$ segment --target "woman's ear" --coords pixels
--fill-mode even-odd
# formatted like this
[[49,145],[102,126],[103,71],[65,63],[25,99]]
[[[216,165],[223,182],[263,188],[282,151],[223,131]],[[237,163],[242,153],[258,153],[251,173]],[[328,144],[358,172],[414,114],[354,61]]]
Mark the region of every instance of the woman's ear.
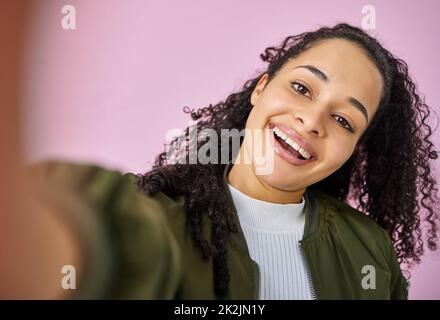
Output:
[[250,101],[253,106],[255,105],[262,93],[267,83],[269,77],[267,73],[264,73],[260,78],[251,95]]

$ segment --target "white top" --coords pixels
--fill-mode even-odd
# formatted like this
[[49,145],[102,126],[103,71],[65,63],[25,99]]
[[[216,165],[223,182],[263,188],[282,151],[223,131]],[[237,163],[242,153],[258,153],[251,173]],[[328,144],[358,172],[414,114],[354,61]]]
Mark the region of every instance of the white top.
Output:
[[305,217],[304,212],[305,200],[303,196],[300,204],[276,204],[252,198],[243,193],[228,183],[231,194],[249,250],[250,257],[259,265],[260,273],[260,282],[259,299],[312,299],[310,284],[300,250],[299,242],[302,238],[304,231]]

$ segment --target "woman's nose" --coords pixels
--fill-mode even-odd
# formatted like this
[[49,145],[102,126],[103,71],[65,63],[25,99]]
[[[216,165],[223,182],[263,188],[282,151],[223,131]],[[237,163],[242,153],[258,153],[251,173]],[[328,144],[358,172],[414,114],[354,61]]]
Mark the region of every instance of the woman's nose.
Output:
[[313,112],[315,113],[310,112],[306,113],[307,112],[296,112],[295,115],[296,125],[301,128],[303,132],[306,132],[313,135],[317,137],[321,137],[326,134],[325,127],[322,119],[323,115],[319,112]]

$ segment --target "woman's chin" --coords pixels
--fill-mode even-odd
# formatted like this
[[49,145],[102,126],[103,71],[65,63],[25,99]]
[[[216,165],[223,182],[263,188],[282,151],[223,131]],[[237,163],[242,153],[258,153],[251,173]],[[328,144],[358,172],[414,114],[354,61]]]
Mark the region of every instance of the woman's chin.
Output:
[[299,190],[305,188],[303,179],[296,176],[292,171],[288,172],[281,170],[276,170],[276,166],[272,173],[267,174],[257,175],[257,178],[265,184],[280,190],[287,191],[294,191]]

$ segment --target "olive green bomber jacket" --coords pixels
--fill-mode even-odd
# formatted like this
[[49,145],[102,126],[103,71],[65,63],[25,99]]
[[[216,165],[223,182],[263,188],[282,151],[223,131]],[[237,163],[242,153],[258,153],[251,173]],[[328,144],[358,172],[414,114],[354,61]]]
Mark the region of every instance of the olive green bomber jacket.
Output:
[[[189,226],[186,219],[184,196],[172,198],[161,192],[151,196],[146,196],[137,190],[135,175],[105,169],[98,166],[57,161],[47,161],[32,166],[29,172],[43,200],[60,211],[60,216],[67,219],[78,233],[85,262],[74,298],[85,299],[107,298],[114,299],[219,299],[214,293],[214,282],[212,257],[205,261],[192,239]],[[306,190],[305,195],[305,231],[300,246],[310,281],[313,296],[318,299],[408,299],[408,283],[402,274],[390,239],[387,233],[371,219],[346,204],[318,191]],[[239,232],[233,233],[227,245],[230,276],[229,291],[224,299],[258,299],[259,267],[250,257],[247,246],[227,184],[227,174],[231,167],[231,163],[225,167],[223,179]],[[211,238],[211,221],[207,213],[202,220],[203,234],[209,242]]]

